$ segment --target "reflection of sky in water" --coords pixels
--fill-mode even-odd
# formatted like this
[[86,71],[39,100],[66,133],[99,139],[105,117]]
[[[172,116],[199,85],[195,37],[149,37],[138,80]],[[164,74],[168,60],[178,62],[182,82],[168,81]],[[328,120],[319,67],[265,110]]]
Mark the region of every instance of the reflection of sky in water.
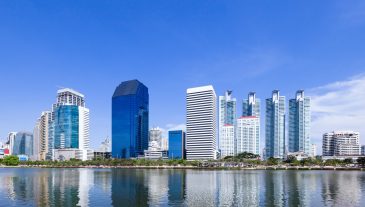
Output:
[[361,206],[365,201],[365,172],[355,171],[266,171],[178,170],[111,169],[36,169],[0,168],[0,206],[112,206],[237,206]]

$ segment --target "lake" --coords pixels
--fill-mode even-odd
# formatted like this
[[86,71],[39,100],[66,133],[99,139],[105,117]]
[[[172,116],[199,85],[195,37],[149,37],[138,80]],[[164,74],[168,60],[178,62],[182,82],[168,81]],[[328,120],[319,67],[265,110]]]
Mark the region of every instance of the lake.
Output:
[[342,206],[365,206],[365,172],[359,171],[334,171],[256,170],[224,170],[144,169],[52,169],[30,168],[0,168],[0,206]]

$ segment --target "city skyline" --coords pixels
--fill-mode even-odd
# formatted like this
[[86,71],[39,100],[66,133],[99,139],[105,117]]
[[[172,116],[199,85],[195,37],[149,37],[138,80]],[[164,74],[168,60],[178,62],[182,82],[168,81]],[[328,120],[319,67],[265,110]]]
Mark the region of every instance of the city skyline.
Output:
[[[61,87],[70,87],[85,94],[90,111],[90,142],[92,148],[96,148],[107,136],[111,137],[111,108],[110,97],[116,85],[125,80],[138,79],[149,87],[151,95],[150,106],[150,126],[159,126],[165,130],[185,127],[185,88],[212,84],[219,96],[229,89],[233,90],[239,104],[249,91],[255,91],[261,100],[265,100],[273,89],[278,89],[289,99],[297,89],[304,89],[312,99],[312,116],[311,139],[318,147],[320,153],[323,133],[335,130],[353,130],[365,135],[365,110],[361,107],[365,104],[364,47],[363,39],[365,18],[361,15],[364,9],[363,3],[354,1],[345,3],[339,1],[309,2],[300,5],[286,2],[273,2],[264,9],[260,4],[241,2],[233,7],[223,2],[206,3],[200,2],[188,2],[179,8],[173,3],[154,4],[147,2],[138,5],[119,2],[102,3],[98,10],[81,2],[74,2],[71,8],[59,2],[39,4],[28,2],[21,6],[14,2],[2,1],[0,8],[0,18],[5,20],[0,28],[2,49],[0,67],[2,71],[0,85],[3,103],[0,112],[0,138],[3,142],[10,131],[32,131],[41,112],[49,108],[49,104],[54,102],[54,92]],[[261,146],[264,146],[263,136],[261,132]],[[239,106],[236,112],[242,112]]]

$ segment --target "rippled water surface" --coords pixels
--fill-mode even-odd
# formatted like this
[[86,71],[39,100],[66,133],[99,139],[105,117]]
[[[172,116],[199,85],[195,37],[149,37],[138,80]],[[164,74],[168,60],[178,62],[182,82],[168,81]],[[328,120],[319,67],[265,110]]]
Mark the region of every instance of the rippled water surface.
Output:
[[365,206],[365,172],[357,171],[258,171],[188,170],[105,169],[38,169],[0,168],[0,206]]

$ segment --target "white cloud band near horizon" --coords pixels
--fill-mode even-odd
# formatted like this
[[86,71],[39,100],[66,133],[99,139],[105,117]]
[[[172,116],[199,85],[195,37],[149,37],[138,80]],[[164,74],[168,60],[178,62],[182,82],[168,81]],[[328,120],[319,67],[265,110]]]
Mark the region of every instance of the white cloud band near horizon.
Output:
[[360,132],[360,139],[361,143],[365,142],[361,140],[361,136],[365,134],[365,74],[360,74],[362,75],[355,76],[347,80],[332,83],[319,87],[308,90],[306,95],[311,96],[312,100],[311,107],[312,105],[312,120],[311,135],[313,143],[317,144],[319,153],[321,152],[322,140],[322,135],[327,132],[342,130],[350,130]]

